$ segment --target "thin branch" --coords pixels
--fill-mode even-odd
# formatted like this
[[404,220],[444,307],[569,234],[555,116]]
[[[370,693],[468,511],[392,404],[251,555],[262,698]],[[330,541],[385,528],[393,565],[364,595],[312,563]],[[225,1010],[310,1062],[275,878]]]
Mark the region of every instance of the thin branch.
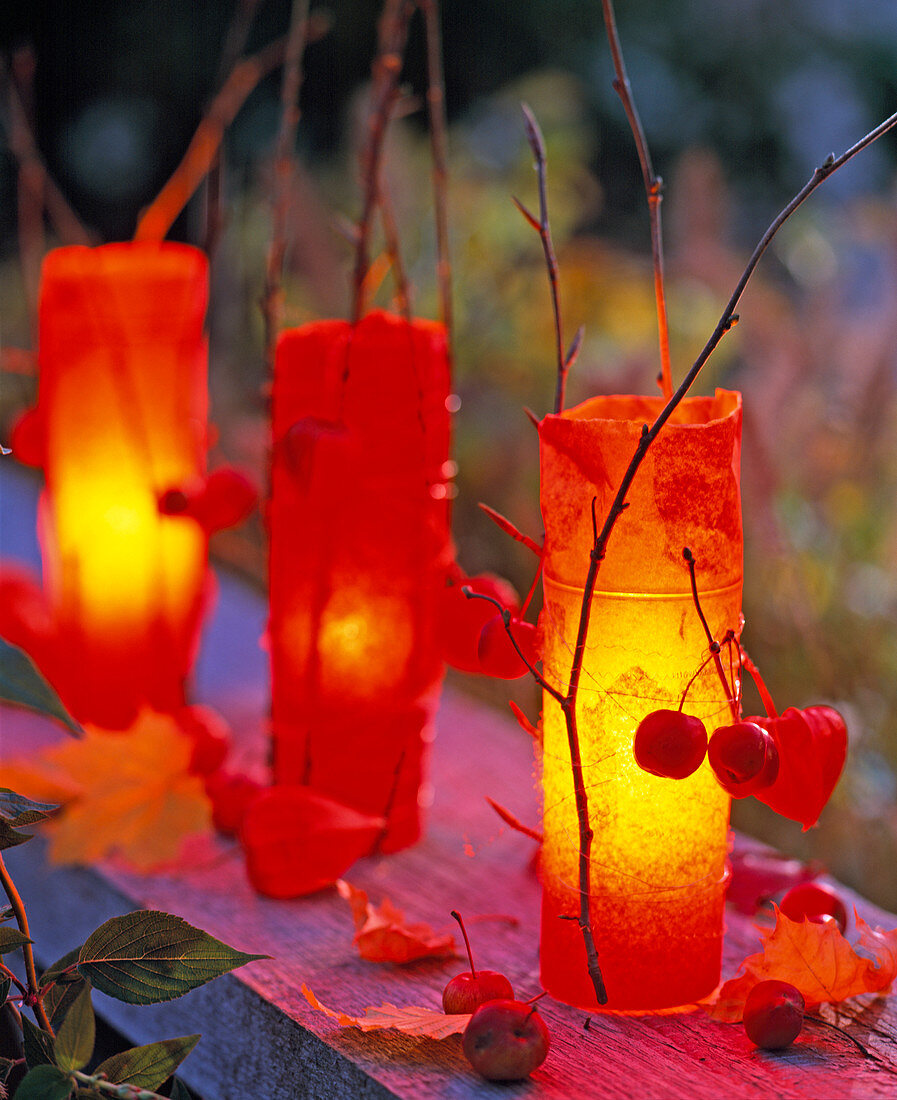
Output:
[[436,238],[436,265],[440,302],[440,318],[446,330],[450,355],[452,350],[453,319],[452,282],[448,221],[447,129],[445,106],[445,93],[438,0],[417,0],[423,15],[427,62],[427,101],[431,150]]
[[[239,0],[231,19],[220,56],[216,83],[219,87],[243,53],[250,29],[260,0]],[[219,147],[207,176],[205,186],[205,226],[202,244],[203,249],[210,258],[215,251],[223,223],[222,209],[224,204],[223,187],[223,149]]]
[[613,86],[620,98],[635,140],[649,207],[656,307],[661,365],[660,384],[664,398],[668,400],[672,395],[672,388],[669,337],[664,285],[664,266],[660,207],[662,201],[663,181],[654,171],[647,142],[631,89],[620,44],[612,0],[602,0],[604,20],[616,76]]
[[357,225],[356,259],[353,278],[352,322],[357,323],[364,312],[366,279],[369,266],[370,237],[374,210],[379,198],[380,165],[387,126],[394,105],[399,93],[399,83],[410,18],[413,10],[412,0],[386,0],[378,26],[379,50],[374,66],[372,85],[372,107],[369,115],[367,140],[361,158],[364,193],[362,213]]
[[739,655],[741,664],[752,677],[767,713],[767,717],[778,718],[778,712],[771,695],[761,675],[759,670],[750,657],[744,647],[739,644]]
[[396,295],[399,311],[410,324],[411,318],[411,294],[410,285],[401,255],[398,226],[390,194],[381,179],[378,196],[378,205],[383,229],[386,252],[389,258],[396,289]]
[[501,614],[507,634],[516,652],[538,684],[558,702],[562,704],[564,700],[563,694],[552,686],[530,662],[519,646],[510,628],[510,612],[495,598],[482,593],[475,592],[468,585],[462,585],[462,591],[466,598],[484,600],[493,604]]
[[200,124],[182,160],[151,205],[140,215],[134,240],[162,240],[206,175],[213,163],[225,131],[257,84],[283,61],[285,44],[284,39],[277,39],[253,56],[238,63],[233,69]]
[[265,284],[262,301],[265,335],[265,353],[269,377],[273,376],[276,341],[282,323],[283,301],[281,285],[286,244],[287,225],[290,208],[290,191],[293,175],[293,155],[300,114],[298,99],[303,77],[302,64],[308,26],[309,0],[293,0],[290,22],[285,48],[281,90],[281,117],[274,159],[274,175],[272,199],[272,232],[267,256]]
[[[32,946],[29,942],[22,945],[25,969],[28,986],[28,994],[24,1002],[32,1008],[41,1027],[53,1036],[54,1032],[42,1002],[38,997],[39,985]],[[20,932],[30,941],[31,937],[27,915],[23,902],[0,854],[0,882],[14,912]]]
[[41,195],[44,204],[64,244],[91,244],[90,236],[50,175],[39,153],[35,139],[28,123],[26,110],[13,80],[6,77],[8,84],[8,102],[9,122],[8,135],[9,147],[23,172],[23,183]]
[[537,121],[531,109],[524,102],[521,106],[524,115],[527,138],[534,157],[538,180],[540,211],[538,221],[518,200],[514,200],[526,219],[539,234],[543,249],[549,280],[554,321],[557,365],[557,377],[554,412],[558,415],[564,410],[566,386],[569,363],[564,350],[560,304],[558,266],[550,229],[547,195],[547,161],[544,139]]

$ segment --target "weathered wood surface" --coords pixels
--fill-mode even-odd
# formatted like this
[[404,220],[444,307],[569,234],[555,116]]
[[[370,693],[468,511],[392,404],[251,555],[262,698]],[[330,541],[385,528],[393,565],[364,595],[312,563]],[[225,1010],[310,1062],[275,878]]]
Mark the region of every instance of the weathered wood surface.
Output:
[[[738,1025],[718,1025],[701,1014],[636,1017],[590,1014],[543,999],[539,1006],[552,1032],[553,1049],[529,1082],[497,1086],[481,1081],[464,1061],[458,1037],[440,1042],[341,1028],[309,1007],[299,991],[304,982],[329,1006],[354,1014],[384,1002],[438,1006],[443,984],[467,964],[423,962],[402,968],[365,963],[354,952],[349,907],[332,890],[289,903],[261,899],[250,890],[236,847],[219,842],[192,853],[191,863],[169,873],[139,876],[114,863],[94,868],[50,869],[35,842],[6,853],[32,916],[32,931],[46,961],[71,949],[107,917],[141,905],[173,911],[240,949],[270,953],[274,959],[252,964],[168,1005],[137,1009],[96,995],[101,1013],[135,1043],[199,1031],[204,1039],[183,1066],[182,1077],[208,1100],[396,1097],[418,1100],[433,1098],[525,1097],[529,1100],[694,1100],[701,1097],[881,1100],[897,1096],[897,997],[870,998],[828,1018],[846,1024],[868,1055],[836,1030],[810,1025],[790,1050],[774,1054],[754,1050]],[[538,886],[532,870],[533,842],[503,826],[484,800],[489,795],[532,824],[537,815],[532,746],[512,721],[447,692],[439,714],[432,764],[433,798],[426,840],[407,853],[361,861],[346,877],[378,902],[386,895],[416,920],[455,930],[448,911],[458,907],[470,921],[479,963],[506,972],[521,997],[538,992]],[[265,661],[257,643],[265,618],[261,600],[224,576],[220,602],[199,663],[198,691],[234,721],[250,757],[264,753]],[[39,719],[9,710],[0,713],[2,756],[12,755],[25,742],[36,745],[57,732]],[[729,912],[725,968],[727,977],[759,941],[749,920]],[[890,928],[897,920],[844,890],[864,918]],[[511,917],[515,922],[475,919],[490,914]]]

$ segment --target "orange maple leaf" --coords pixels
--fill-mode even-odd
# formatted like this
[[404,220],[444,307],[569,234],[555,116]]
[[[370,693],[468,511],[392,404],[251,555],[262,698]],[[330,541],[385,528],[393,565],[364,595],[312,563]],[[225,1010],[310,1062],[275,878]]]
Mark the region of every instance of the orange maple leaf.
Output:
[[441,1011],[417,1006],[398,1007],[388,1003],[376,1007],[366,1007],[364,1016],[356,1017],[327,1008],[306,985],[302,984],[301,991],[310,1005],[345,1027],[355,1027],[365,1031],[394,1029],[408,1035],[440,1040],[463,1032],[471,1018],[470,1014],[447,1015]]
[[838,1002],[860,994],[886,991],[897,976],[897,928],[890,931],[871,927],[857,915],[856,926],[859,934],[857,945],[864,953],[860,955],[843,936],[834,921],[822,923],[792,921],[776,908],[776,928],[762,934],[763,950],[747,958],[741,966],[744,973],[722,985],[708,1008],[711,1017],[724,1022],[741,1021],[746,995],[759,981],[776,978],[794,985],[803,995],[807,1006],[827,1002]]
[[44,828],[50,840],[49,858],[54,863],[90,863],[117,853],[141,871],[177,859],[183,838],[210,828],[210,806],[201,780],[188,772],[193,742],[181,732],[172,716],[143,710],[133,727],[125,733],[114,733],[87,726],[84,739],[66,741],[13,766],[22,783],[31,773],[37,787],[42,779],[61,796],[66,808]]
[[339,879],[336,884],[339,893],[351,906],[356,931],[353,941],[358,947],[361,957],[369,961],[403,964],[427,958],[453,958],[457,953],[454,937],[450,934],[438,935],[425,923],[406,924],[403,912],[397,908],[385,897],[379,907],[371,904],[365,892]]

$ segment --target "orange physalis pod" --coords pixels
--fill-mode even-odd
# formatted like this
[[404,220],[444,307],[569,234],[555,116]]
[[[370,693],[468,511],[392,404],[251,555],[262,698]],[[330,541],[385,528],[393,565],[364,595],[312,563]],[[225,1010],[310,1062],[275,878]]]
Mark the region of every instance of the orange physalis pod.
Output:
[[[677,709],[684,689],[707,655],[707,641],[692,600],[682,547],[690,546],[699,565],[700,601],[716,637],[739,623],[742,580],[742,533],[739,481],[741,399],[738,393],[717,390],[716,396],[683,400],[647,454],[628,493],[629,506],[611,534],[593,598],[576,711],[591,829],[590,916],[610,1009],[651,1010],[691,1003],[712,992],[720,978],[729,801],[706,761],[687,779],[661,778],[640,769],[633,755],[633,735],[642,718],[659,709]],[[661,398],[612,396],[596,398],[541,422],[541,504],[545,524],[543,646],[544,676],[558,691],[567,690],[593,540],[592,501],[601,524],[644,430],[664,407]],[[546,691],[544,705],[541,975],[544,988],[558,999],[593,1011],[597,1006],[580,929],[579,832],[566,724],[559,704]],[[712,727],[729,715],[726,695],[709,663],[688,690],[687,711]]]
[[448,515],[449,374],[444,327],[374,311],[355,324],[325,320],[282,333],[278,344],[273,389],[273,437],[269,520],[270,636],[275,781],[279,784],[306,784],[362,813],[389,819],[380,847],[389,852],[418,839],[424,763],[442,670],[434,611],[450,557]]

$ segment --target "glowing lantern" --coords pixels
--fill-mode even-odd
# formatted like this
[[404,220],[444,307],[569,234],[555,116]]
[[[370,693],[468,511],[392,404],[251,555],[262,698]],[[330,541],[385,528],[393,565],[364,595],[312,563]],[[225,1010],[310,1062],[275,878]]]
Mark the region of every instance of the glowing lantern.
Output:
[[[694,607],[682,551],[688,545],[695,555],[702,608],[716,637],[739,627],[742,576],[742,536],[739,482],[741,395],[719,390],[713,398],[686,398],[649,451],[628,494],[630,505],[615,528],[598,575],[578,697],[577,716],[593,840],[590,870],[590,915],[610,1009],[650,1010],[690,1003],[710,993],[718,983],[721,963],[729,801],[705,761],[694,775],[682,780],[659,778],[639,769],[632,754],[633,734],[643,716],[660,708],[677,709],[684,690],[707,656],[707,642]],[[643,424],[653,422],[662,406],[661,399],[615,396],[595,398],[558,416],[547,416],[541,423],[541,501],[546,534],[544,568],[544,669],[549,682],[563,691],[569,675],[593,537],[591,502],[595,497],[599,523],[606,513],[637,445]],[[589,1009],[597,1008],[579,925],[579,836],[566,727],[560,707],[546,694],[544,701],[543,798],[544,827],[541,962],[542,984],[555,998]],[[729,706],[712,664],[689,688],[685,711],[703,719],[709,730],[727,721]]]
[[207,534],[197,522],[160,514],[157,501],[166,490],[201,479],[204,469],[207,418],[206,349],[203,326],[208,294],[207,260],[198,250],[177,244],[142,243],[56,249],[45,258],[41,283],[39,339],[40,390],[38,406],[19,427],[30,460],[44,467],[46,488],[41,504],[40,533],[46,588],[55,630],[54,682],[76,717],[111,729],[128,727],[143,704],[170,711],[184,704],[184,682],[194,654],[206,580]]
[[280,785],[305,784],[364,813],[389,819],[382,850],[393,850],[412,843],[420,835],[419,804],[425,753],[442,670],[433,612],[449,558],[447,465],[449,432],[448,397],[449,376],[444,329],[433,322],[407,321],[375,310],[354,326],[342,321],[322,321],[284,332],[278,344],[273,391],[273,446],[269,510],[272,694],[275,782]]

